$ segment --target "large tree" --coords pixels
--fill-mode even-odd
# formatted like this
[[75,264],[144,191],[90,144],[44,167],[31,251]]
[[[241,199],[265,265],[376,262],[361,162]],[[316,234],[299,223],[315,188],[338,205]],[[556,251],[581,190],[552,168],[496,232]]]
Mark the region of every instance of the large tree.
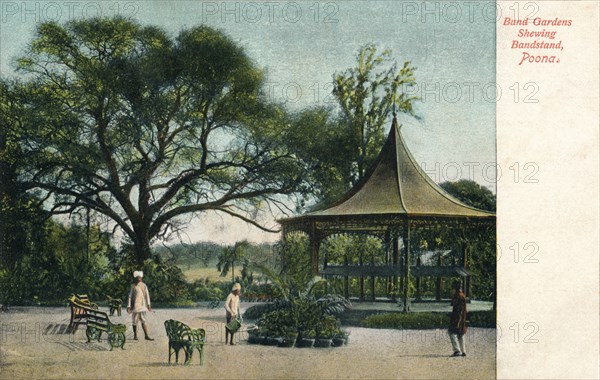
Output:
[[483,210],[494,212],[496,211],[496,196],[491,191],[472,180],[465,179],[461,179],[455,182],[449,181],[441,183],[440,186],[448,193],[470,206]]
[[21,148],[23,119],[23,99],[26,93],[24,87],[19,83],[0,79],[0,268],[13,269],[15,265],[25,254],[28,246],[32,246],[30,239],[33,224],[42,222],[42,216],[39,209],[38,199],[25,193],[19,177],[23,170],[23,162],[25,158]]
[[69,213],[78,208],[88,208],[110,217],[133,242],[136,262],[150,258],[150,242],[176,229],[182,216],[214,210],[232,215],[268,231],[273,231],[257,222],[247,214],[262,202],[278,203],[280,195],[295,192],[305,173],[295,156],[286,147],[286,114],[260,96],[264,75],[253,63],[241,47],[219,31],[203,26],[181,31],[175,39],[159,28],[141,25],[122,18],[96,18],[60,24],[54,22],[40,23],[27,55],[19,60],[19,66],[36,86],[30,95],[28,128],[29,132],[27,186],[31,189],[40,189],[51,195],[53,213]]
[[391,57],[391,51],[386,49],[379,53],[375,44],[367,44],[360,48],[356,57],[356,66],[334,75],[334,85],[333,94],[338,102],[345,120],[350,139],[349,145],[353,147],[351,160],[356,166],[352,180],[353,185],[364,176],[367,169],[379,153],[385,139],[384,130],[390,112],[395,105],[396,111],[414,115],[413,104],[415,97],[404,92],[407,87],[415,84],[414,70],[409,61],[405,61],[400,67]]
[[380,151],[384,143],[386,123],[390,121],[389,117],[395,104],[396,111],[413,115],[413,103],[416,98],[406,93],[406,87],[415,84],[414,69],[408,61],[399,66],[392,58],[390,50],[379,51],[374,44],[367,44],[360,48],[356,55],[356,65],[333,75],[333,96],[337,103],[337,107],[315,107],[303,110],[292,117],[291,138],[297,142],[295,152],[310,168],[309,179],[312,186],[311,194],[317,202],[316,207],[333,203],[361,179]]
[[345,126],[343,119],[332,108],[322,107],[312,107],[301,111],[293,115],[291,122],[292,127],[289,133],[290,140],[295,141],[294,152],[308,166],[307,180],[310,184],[310,190],[299,205],[302,209],[307,201],[317,201],[317,206],[330,204],[338,200],[349,188],[352,184],[352,179],[354,175],[354,156],[355,148],[352,143],[353,136]]

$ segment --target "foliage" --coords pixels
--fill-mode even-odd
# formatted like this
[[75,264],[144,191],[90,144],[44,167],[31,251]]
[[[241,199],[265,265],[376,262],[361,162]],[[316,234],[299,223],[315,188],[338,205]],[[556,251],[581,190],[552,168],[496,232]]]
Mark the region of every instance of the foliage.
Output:
[[[210,281],[197,280],[193,282],[190,286],[191,298],[196,301],[213,301],[224,300],[227,293],[227,291],[223,289],[223,286],[216,283],[211,284]],[[230,284],[225,284],[228,286]]]
[[448,327],[450,321],[449,316],[445,313],[418,312],[414,313],[385,313],[372,315],[365,318],[361,324],[365,327],[372,328],[395,329],[423,329],[446,328]]
[[343,265],[346,259],[350,265],[357,265],[361,263],[369,263],[382,264],[384,257],[382,254],[383,248],[381,240],[375,237],[366,235],[333,235],[323,242],[321,249],[329,264]]
[[367,169],[379,153],[384,141],[384,126],[387,121],[388,114],[394,103],[400,112],[413,114],[413,102],[416,98],[405,93],[404,89],[408,86],[415,84],[414,69],[407,60],[399,69],[396,63],[391,60],[391,51],[386,49],[379,53],[375,44],[367,44],[360,48],[357,54],[357,66],[346,70],[334,76],[334,87],[333,94],[340,106],[348,127],[348,131],[352,137],[351,145],[354,150],[350,161],[357,165],[354,173],[353,184],[363,177]]
[[260,315],[257,325],[263,330],[273,333],[280,333],[284,331],[293,331],[306,336],[313,336],[319,331],[325,332],[329,325],[324,325],[325,321],[333,318],[340,325],[334,315],[342,312],[352,306],[344,297],[336,295],[328,295],[317,298],[314,291],[326,281],[318,277],[313,277],[306,282],[302,283],[295,277],[286,272],[278,275],[266,268],[259,268],[269,279],[275,288],[277,294],[280,298],[279,302],[273,305],[254,310],[251,314]]
[[110,279],[108,273],[108,253],[113,250],[107,235],[100,232],[97,226],[92,226],[86,234],[86,229],[74,225],[69,227],[57,223],[51,220],[47,220],[38,225],[35,231],[31,231],[31,239],[36,251],[25,251],[20,259],[13,268],[0,271],[0,302],[14,305],[38,304],[42,302],[62,302],[72,293],[86,293],[95,300],[105,300],[105,286]]
[[461,179],[455,182],[449,181],[441,183],[440,186],[447,192],[459,200],[470,206],[487,211],[496,212],[496,196],[488,189],[471,180]]
[[222,251],[222,246],[218,244],[209,242],[199,242],[191,244],[184,244],[182,243],[169,246],[163,245],[156,247],[155,252],[166,262],[178,265],[184,269],[190,269],[191,267],[200,265],[204,267],[213,266],[217,260]]
[[488,311],[481,311],[469,312],[468,315],[469,326],[473,327],[492,328],[496,328],[496,310],[490,310]]
[[338,319],[330,315],[326,315],[320,322],[317,326],[316,331],[316,336],[319,337],[326,338],[330,339],[337,335],[341,335],[340,323]]
[[19,60],[19,67],[32,84],[27,98],[28,164],[25,181],[28,189],[38,189],[55,202],[49,209],[55,214],[66,213],[85,207],[111,218],[133,244],[135,261],[139,265],[151,258],[150,243],[180,231],[183,216],[214,210],[234,216],[268,231],[272,230],[257,223],[249,214],[262,204],[276,201],[274,196],[296,192],[304,176],[304,167],[287,147],[285,112],[261,95],[263,75],[241,47],[221,32],[205,26],[182,30],[174,40],[165,31],[153,26],[142,26],[131,20],[115,17],[71,21],[63,25],[53,22],[41,23],[26,55]]
[[[362,323],[363,327],[389,329],[424,329],[447,328],[450,322],[449,314],[445,313],[425,312],[417,312],[415,313],[384,313],[371,315],[363,319]],[[488,311],[480,311],[468,312],[469,327],[496,328],[496,315],[494,310]]]
[[259,304],[258,305],[254,305],[247,309],[244,313],[244,319],[257,320],[267,313],[284,308],[286,308],[289,306],[287,302],[275,301],[275,302]]
[[217,265],[217,268],[221,273],[222,278],[226,276],[231,269],[232,280],[235,280],[235,262],[241,262],[244,268],[241,273],[242,273],[242,278],[245,278],[244,274],[248,273],[247,272],[248,261],[243,259],[250,244],[245,240],[240,242],[236,242],[234,246],[228,246],[223,248],[222,253],[219,258]]
[[415,84],[414,69],[409,62],[405,62],[400,66],[392,60],[390,50],[379,51],[374,44],[368,44],[361,47],[356,54],[356,65],[333,75],[333,97],[337,102],[337,108],[319,106],[305,109],[292,116],[290,120],[291,128],[288,133],[288,140],[296,142],[292,149],[295,155],[302,159],[307,168],[306,179],[310,187],[309,196],[302,192],[305,196],[299,201],[299,211],[306,206],[307,201],[316,201],[315,208],[334,203],[363,177],[381,149],[385,138],[384,130],[394,103],[398,112],[414,115],[413,108],[414,97],[405,92],[406,88]]
[[307,236],[303,234],[293,234],[286,235],[285,240],[278,247],[282,260],[282,268],[281,270],[282,276],[276,276],[273,270],[266,270],[267,277],[280,281],[284,281],[286,283],[279,284],[275,284],[278,290],[284,294],[279,294],[286,299],[290,297],[289,292],[299,293],[311,280],[313,276],[310,263],[309,254],[309,241]]
[[189,299],[189,287],[180,268],[176,266],[163,263],[156,258],[153,260],[147,260],[142,267],[144,271],[144,277],[150,291],[155,302],[163,302],[176,300],[180,301]]
[[25,87],[22,83],[0,80],[0,269],[11,270],[15,268],[23,257],[38,249],[42,242],[34,237],[40,237],[39,228],[44,222],[45,216],[40,207],[40,199],[37,194],[26,194],[21,178],[24,168],[24,164],[27,158],[22,149],[22,144],[25,134],[22,127],[24,120],[24,110],[23,101],[26,97]]
[[268,336],[286,336],[290,333],[297,332],[296,327],[294,324],[294,311],[290,308],[282,308],[263,314],[257,321],[257,325],[261,331],[263,333]]
[[254,281],[248,285],[244,287],[243,298],[248,301],[271,301],[275,299],[275,290],[271,283],[261,283]]
[[352,141],[353,136],[344,123],[344,119],[336,113],[334,109],[319,106],[306,109],[291,116],[291,127],[288,139],[295,142],[292,148],[295,154],[304,161],[307,168],[306,179],[310,186],[309,192],[299,201],[297,212],[301,212],[309,201],[315,201],[319,204],[330,204],[335,201],[351,187],[354,167],[353,159],[354,149]]

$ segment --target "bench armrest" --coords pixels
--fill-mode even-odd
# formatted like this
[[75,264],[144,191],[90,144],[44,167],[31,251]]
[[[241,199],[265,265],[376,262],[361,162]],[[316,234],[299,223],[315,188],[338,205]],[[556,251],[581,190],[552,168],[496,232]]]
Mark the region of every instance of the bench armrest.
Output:
[[200,342],[198,341],[204,342],[206,334],[204,329],[200,328],[196,329],[190,329],[192,340],[195,341]]

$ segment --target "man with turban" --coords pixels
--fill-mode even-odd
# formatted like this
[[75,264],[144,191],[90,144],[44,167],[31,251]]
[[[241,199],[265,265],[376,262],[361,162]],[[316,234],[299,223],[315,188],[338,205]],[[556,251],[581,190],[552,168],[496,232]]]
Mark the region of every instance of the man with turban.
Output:
[[[235,283],[232,288],[231,292],[228,296],[225,302],[226,315],[226,319],[227,323],[228,323],[235,319],[239,316],[239,309],[241,285],[239,283]],[[225,330],[226,344],[230,341],[230,345],[235,345],[234,340],[234,332],[226,328]],[[230,340],[227,338],[231,337]]]
[[132,320],[134,336],[134,340],[138,340],[137,333],[137,326],[140,321],[144,332],[146,340],[153,341],[154,339],[149,336],[148,332],[147,323],[148,313],[152,311],[150,301],[149,291],[145,283],[143,283],[143,271],[134,271],[133,275],[134,279],[134,282],[131,287],[128,300],[127,312],[132,315]]

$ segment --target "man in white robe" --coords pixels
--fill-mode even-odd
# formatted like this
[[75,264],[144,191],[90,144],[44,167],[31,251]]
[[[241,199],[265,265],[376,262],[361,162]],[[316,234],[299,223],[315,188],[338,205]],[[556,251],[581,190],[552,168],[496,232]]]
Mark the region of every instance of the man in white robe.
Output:
[[152,311],[150,300],[149,292],[146,284],[142,282],[143,276],[143,271],[134,271],[133,275],[136,281],[131,287],[128,299],[127,313],[132,314],[132,320],[134,336],[134,340],[138,340],[137,333],[137,326],[140,321],[144,332],[146,340],[153,341],[154,339],[149,336],[148,332],[147,323],[148,313]]

